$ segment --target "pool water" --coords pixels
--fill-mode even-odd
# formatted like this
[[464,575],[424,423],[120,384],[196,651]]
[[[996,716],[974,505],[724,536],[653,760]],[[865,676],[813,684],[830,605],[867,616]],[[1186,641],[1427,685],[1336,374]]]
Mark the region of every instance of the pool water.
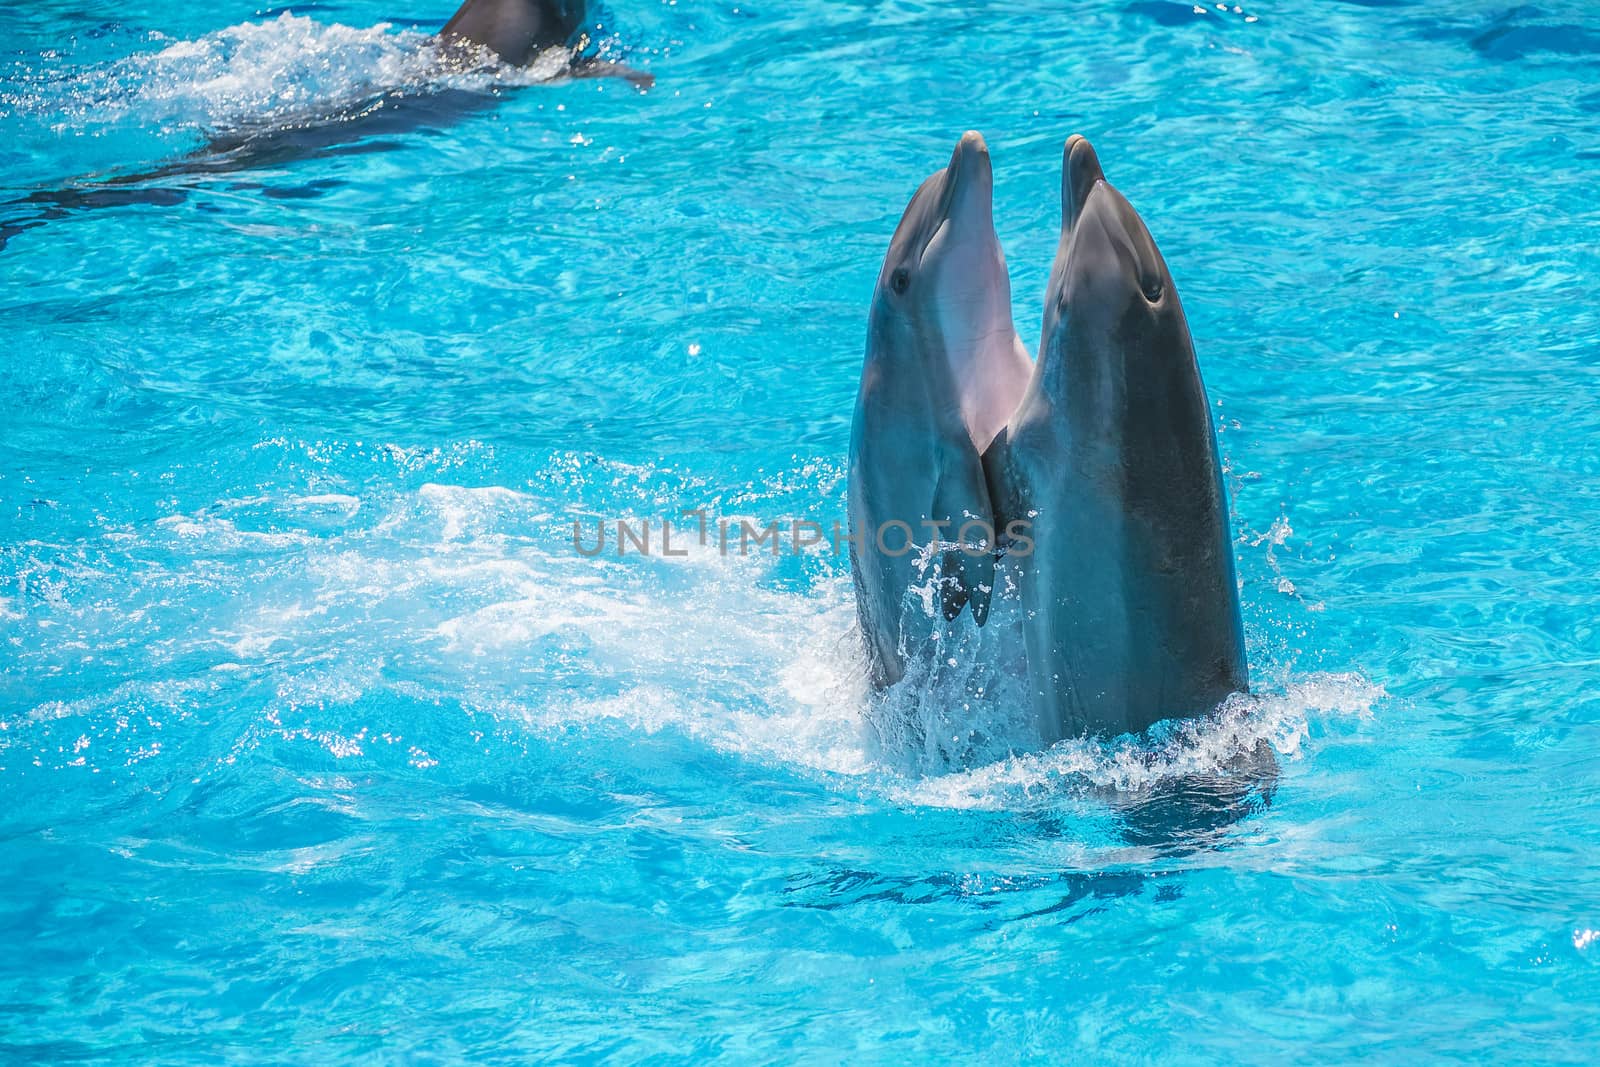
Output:
[[[227,1],[84,0],[0,8],[0,454],[0,1060],[150,1062],[632,1061],[1589,1062],[1600,1039],[1600,300],[1600,13],[1587,1],[1263,0],[1262,4],[610,1],[602,47],[659,79],[645,96],[620,81],[431,73],[427,38],[451,3],[325,2],[283,11]],[[882,702],[868,697],[847,562],[830,551],[586,557],[572,531],[614,520],[844,518],[845,457],[872,283],[904,202],[968,127],[988,135],[1020,332],[1032,348],[1058,224],[1061,143],[1081,131],[1150,226],[1180,287],[1221,434],[1256,694],[1198,725],[1038,751],[1007,687],[964,661]],[[241,126],[304,123],[392,89],[458,94],[473,106],[339,151],[156,179],[156,196],[96,207],[14,201],[96,176],[152,172]]]

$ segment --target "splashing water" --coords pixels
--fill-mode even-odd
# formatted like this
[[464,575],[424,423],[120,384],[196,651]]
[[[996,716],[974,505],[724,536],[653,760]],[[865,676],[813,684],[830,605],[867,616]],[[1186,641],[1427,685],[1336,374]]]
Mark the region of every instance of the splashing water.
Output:
[[[767,554],[738,555],[688,539],[682,556],[586,557],[576,550],[570,520],[554,519],[562,500],[504,488],[424,482],[411,492],[370,499],[347,493],[249,496],[106,531],[96,566],[62,568],[38,559],[15,574],[24,603],[56,606],[56,622],[36,609],[14,616],[22,631],[69,622],[82,639],[52,648],[44,662],[95,658],[89,649],[157,641],[179,614],[204,609],[184,633],[160,638],[161,658],[200,676],[270,679],[289,710],[359,705],[395,686],[385,665],[406,662],[404,690],[451,692],[502,725],[549,734],[605,722],[648,735],[668,730],[729,755],[841,778],[839,785],[903,803],[1018,810],[1099,791],[1137,792],[1164,780],[1218,772],[1263,741],[1290,759],[1298,754],[1310,714],[1367,714],[1381,692],[1353,675],[1293,679],[1276,695],[1236,700],[1211,719],[1184,725],[1150,742],[1079,740],[1040,753],[1020,676],[1017,600],[998,596],[989,625],[979,630],[965,613],[887,694],[870,696],[848,576],[824,543],[814,554],[820,575],[799,590],[779,580],[784,561]],[[111,768],[126,749],[105,733],[103,715],[133,695],[119,688],[99,700],[49,701],[0,722],[0,750],[11,763],[30,753],[38,766]],[[364,754],[349,733],[295,725],[281,713],[246,734],[320,744],[335,760]],[[53,751],[68,719],[101,740],[94,751]],[[657,471],[623,467],[613,488],[660,480]],[[151,555],[172,560],[173,569],[125,583]],[[214,601],[202,592],[219,581],[232,594]],[[643,511],[649,501],[623,496],[622,511]],[[907,610],[936,610],[913,596]],[[545,475],[568,469],[558,458]],[[1003,566],[997,588],[1012,585]]]
[[[1595,642],[1595,350],[1594,10],[1585,5],[1283,3],[1228,12],[1176,2],[1022,3],[1004,26],[971,3],[619,4],[631,61],[659,77],[647,95],[607,78],[509,88],[514,72],[438,70],[424,34],[452,3],[403,12],[364,0],[281,18],[149,0],[104,26],[86,5],[0,4],[0,187],[16,193],[155,166],[254,125],[343,112],[380,93],[478,93],[485,105],[386,136],[389,151],[316,156],[184,184],[185,199],[66,212],[9,238],[0,262],[0,918],[0,1055],[36,1061],[443,1060],[1292,1062],[1579,1061],[1600,1038]],[[1227,461],[1254,696],[1149,735],[1038,746],[1005,662],[1007,603],[981,632],[957,627],[905,686],[869,693],[844,558],[827,551],[583,556],[572,523],[681,516],[843,519],[849,424],[873,282],[901,205],[967,127],[986,133],[1019,326],[1028,337],[1058,238],[1060,147],[1081,131],[1150,225],[1181,289]]]

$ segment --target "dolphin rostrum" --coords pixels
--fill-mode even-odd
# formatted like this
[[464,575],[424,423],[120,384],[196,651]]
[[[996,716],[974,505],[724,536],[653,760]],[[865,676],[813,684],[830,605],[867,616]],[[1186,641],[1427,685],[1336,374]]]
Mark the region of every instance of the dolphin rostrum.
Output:
[[1015,407],[1029,378],[1030,360],[1013,327],[1009,278],[992,217],[992,172],[987,145],[977,132],[961,137],[948,166],[923,182],[899,222],[877,280],[854,419],[848,473],[851,554],[860,627],[865,637],[873,682],[880,687],[896,683],[938,625],[969,609],[980,626],[986,620],[994,576],[995,522],[979,457]]
[[1066,142],[1062,184],[1063,228],[1047,289],[1039,357],[1020,407],[984,457],[998,517],[1031,516],[1032,552],[1017,559],[1029,682],[1045,743],[1079,734],[1141,731],[1159,719],[1206,714],[1230,694],[1249,687],[1227,503],[1210,410],[1182,307],[1166,264],[1138,213],[1105,179],[1094,149],[1079,135]]

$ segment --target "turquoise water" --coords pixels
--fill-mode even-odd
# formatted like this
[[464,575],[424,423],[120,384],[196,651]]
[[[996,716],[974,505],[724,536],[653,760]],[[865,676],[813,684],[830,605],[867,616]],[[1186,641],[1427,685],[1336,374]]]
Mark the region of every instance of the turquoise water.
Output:
[[[149,172],[242,125],[303,121],[398,87],[467,104],[419,127],[368,134],[365,149],[156,180],[163,203],[0,208],[0,388],[0,1060],[121,1062],[936,1061],[1244,1062],[1591,1061],[1600,1038],[1600,633],[1600,479],[1600,16],[1590,4],[1296,0],[1196,11],[1187,3],[645,2],[611,1],[605,48],[660,79],[643,97],[618,80],[539,85],[533,75],[429,82],[425,37],[451,4],[320,3],[285,14],[234,3],[87,0],[0,9],[0,200],[95,174]],[[1033,748],[1006,697],[962,682],[868,700],[846,562],[830,553],[587,559],[572,544],[574,519],[844,517],[844,460],[871,288],[899,210],[966,127],[988,135],[1021,333],[1032,345],[1055,238],[1061,142],[1081,131],[1150,225],[1180,286],[1221,432],[1257,695],[1206,723],[1155,738]]]

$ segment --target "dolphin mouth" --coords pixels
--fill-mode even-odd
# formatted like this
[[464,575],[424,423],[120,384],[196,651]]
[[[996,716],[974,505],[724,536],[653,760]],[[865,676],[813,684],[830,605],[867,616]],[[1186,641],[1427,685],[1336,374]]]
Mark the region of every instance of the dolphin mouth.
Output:
[[1081,217],[1091,195],[1106,179],[1096,153],[1088,139],[1078,133],[1068,137],[1064,151],[1062,187],[1063,229],[1070,232]]

